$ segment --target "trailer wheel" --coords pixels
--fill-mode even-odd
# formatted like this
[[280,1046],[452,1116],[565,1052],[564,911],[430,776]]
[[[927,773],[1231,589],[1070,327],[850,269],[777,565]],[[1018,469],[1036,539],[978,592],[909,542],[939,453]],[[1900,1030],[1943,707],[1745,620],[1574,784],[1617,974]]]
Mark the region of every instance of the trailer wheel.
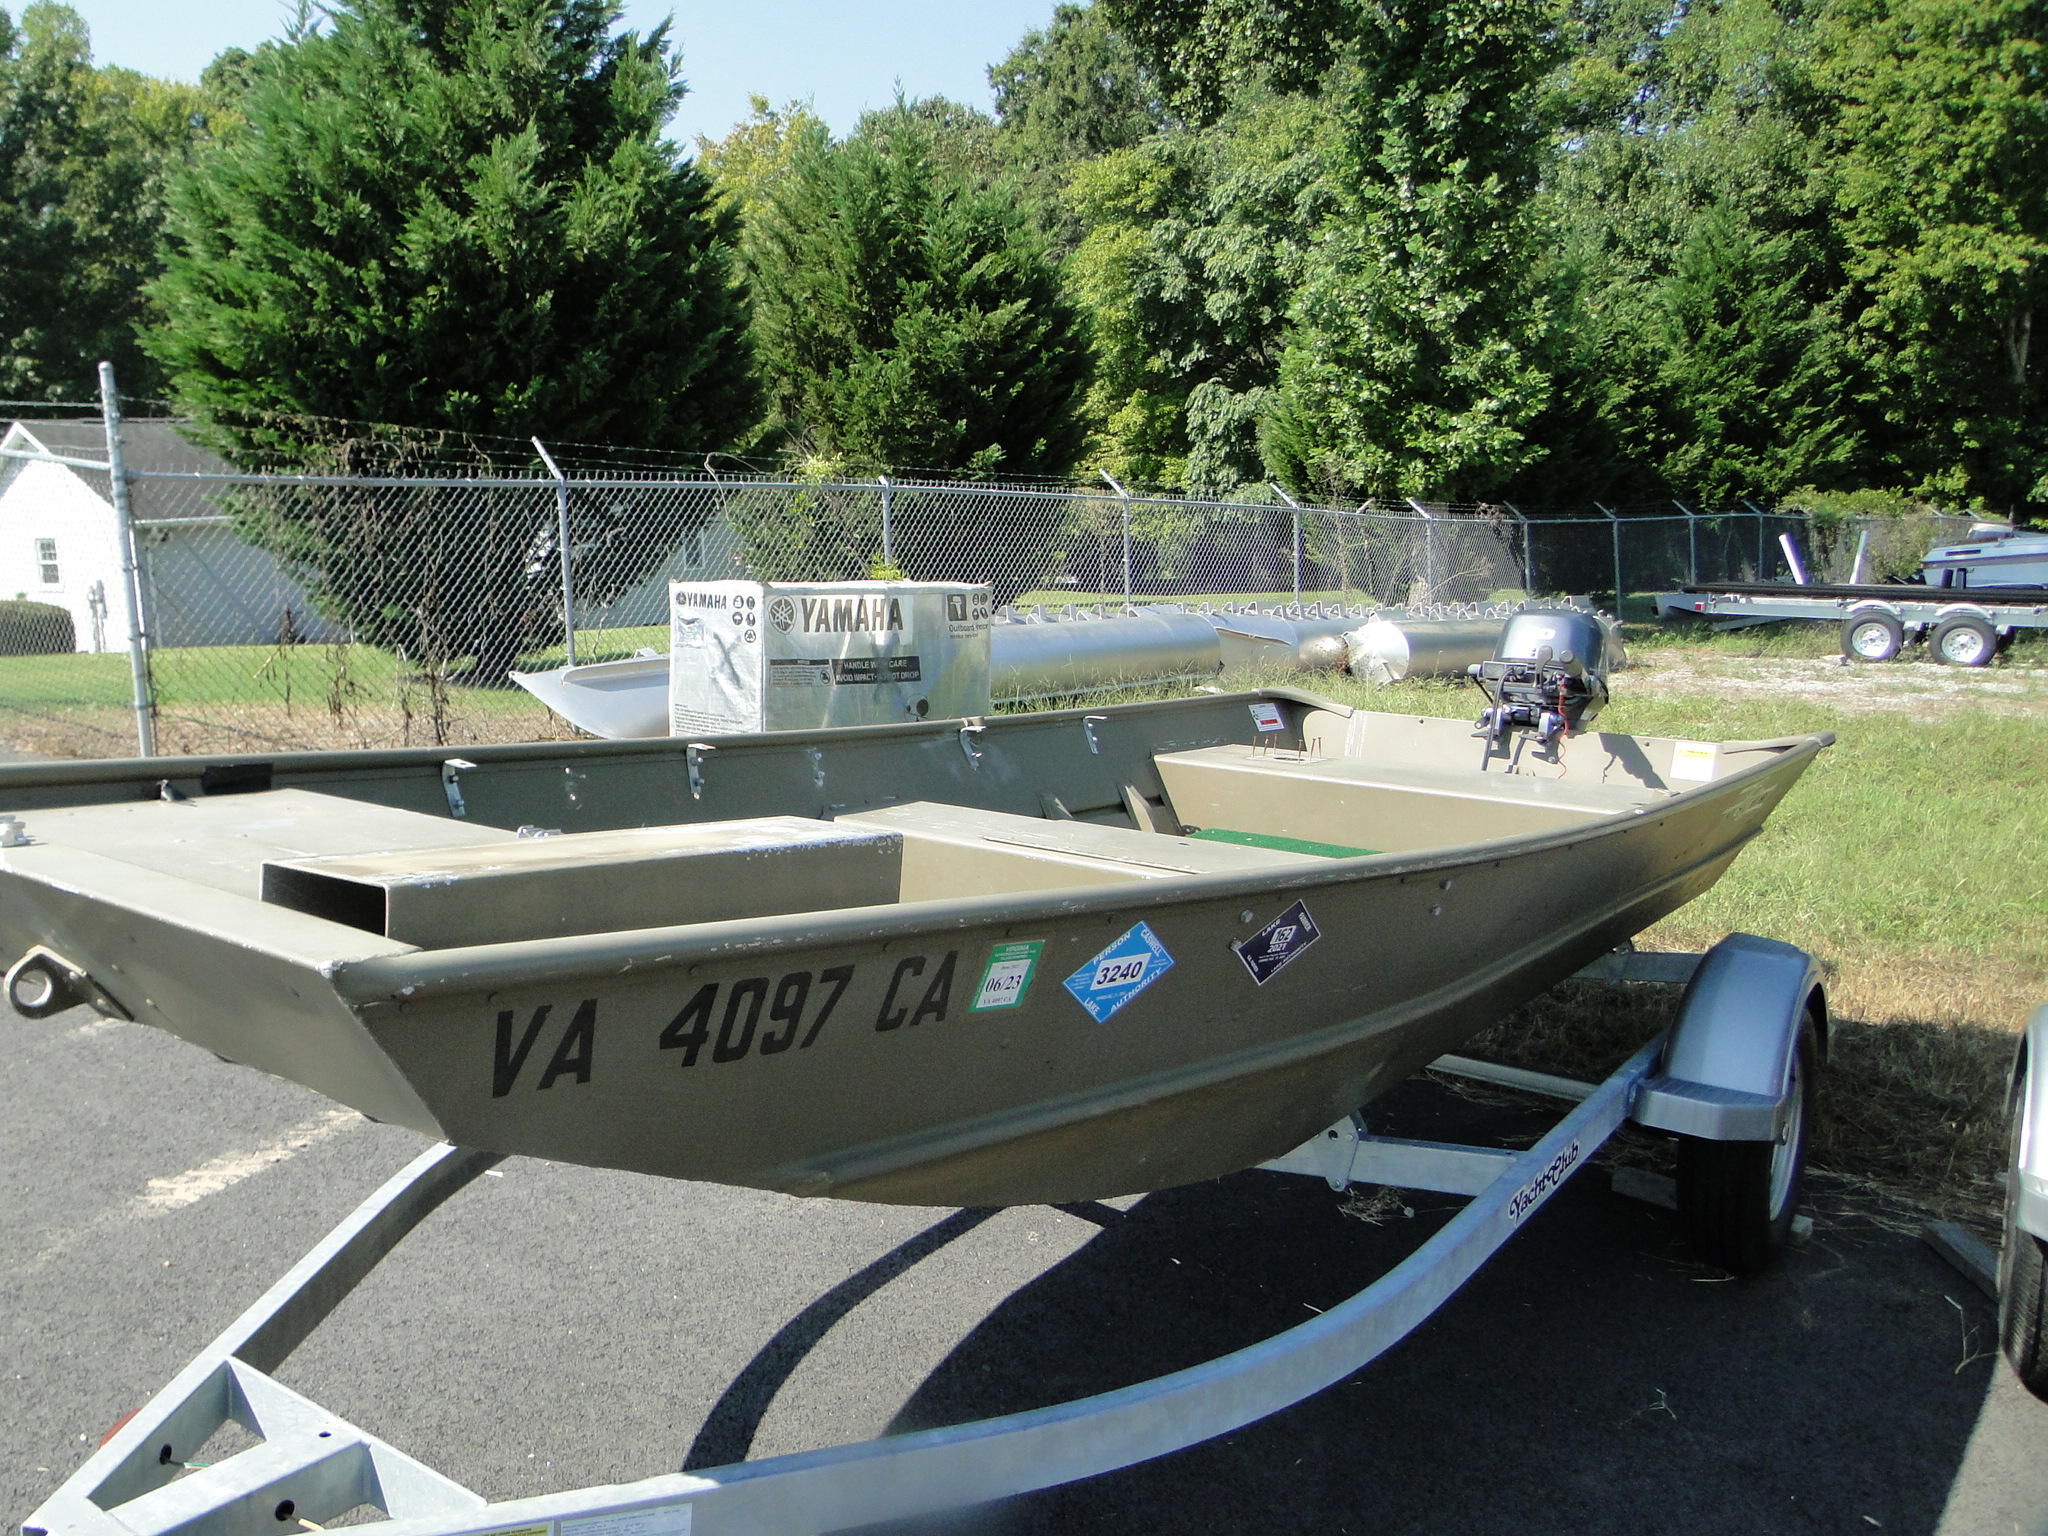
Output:
[[1903,645],[1904,633],[1902,623],[1890,613],[1874,612],[1851,615],[1841,626],[1840,645],[1842,654],[1852,660],[1875,662],[1888,661],[1896,657]]
[[[2036,1396],[2048,1401],[2048,1245],[2019,1224],[2018,1201],[2024,1097],[2013,1105],[2006,1187],[2004,1234],[1999,1263],[1999,1323],[2002,1348],[2019,1379]],[[2026,1081],[2021,1077],[2022,1096]]]
[[1958,615],[1942,622],[1933,632],[1929,643],[1937,661],[1968,667],[1981,667],[1989,664],[1997,649],[1997,637],[1991,626],[1982,619],[1971,615]]
[[1698,1258],[1742,1275],[1766,1270],[1787,1242],[1798,1204],[1812,1118],[1817,1051],[1817,1024],[1810,1004],[1802,1019],[1792,1061],[1788,1118],[1783,1141],[1722,1142],[1681,1135],[1677,1173],[1677,1203]]

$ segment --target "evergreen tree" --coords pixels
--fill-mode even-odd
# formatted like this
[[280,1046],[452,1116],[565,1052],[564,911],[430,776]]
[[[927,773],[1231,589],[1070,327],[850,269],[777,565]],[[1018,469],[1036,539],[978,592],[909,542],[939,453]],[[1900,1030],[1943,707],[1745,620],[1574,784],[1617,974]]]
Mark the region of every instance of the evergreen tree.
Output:
[[1535,245],[1530,209],[1546,147],[1536,114],[1537,88],[1551,63],[1546,10],[1537,0],[1360,0],[1356,61],[1332,82],[1342,132],[1334,137],[1331,172],[1340,207],[1323,225],[1293,307],[1293,327],[1280,368],[1278,403],[1266,421],[1267,466],[1293,489],[1322,495],[1395,494],[1466,501],[1483,496],[1541,453],[1526,428],[1548,397],[1541,307],[1529,274]]
[[[339,0],[320,31],[300,30],[240,63],[248,127],[197,159],[174,188],[168,269],[153,291],[164,317],[147,339],[200,437],[243,464],[403,470],[456,453],[458,464],[532,463],[527,437],[701,452],[721,448],[749,430],[759,412],[745,339],[746,303],[731,260],[732,213],[716,208],[711,183],[660,136],[683,91],[665,34],[615,33],[611,0]],[[526,642],[557,629],[553,498],[429,487],[351,488],[239,496],[232,508],[246,534],[299,569],[327,615],[443,676],[463,662],[493,682]],[[642,505],[579,496],[571,534],[586,595],[629,583],[669,550],[678,530]],[[400,424],[400,431],[338,427],[335,421]]]
[[802,144],[747,231],[747,259],[756,294],[755,341],[765,376],[786,429],[813,454],[849,467],[949,469],[984,475],[1063,475],[1073,466],[1082,442],[1076,407],[1090,370],[1085,333],[1014,194],[1004,185],[981,186],[966,166],[939,161],[939,135],[915,103],[867,116],[847,142]]
[[530,435],[696,451],[721,448],[748,430],[758,411],[744,340],[745,302],[730,265],[731,216],[714,208],[709,181],[660,136],[683,92],[666,34],[613,33],[620,10],[608,0],[341,0],[321,31],[301,31],[253,59],[244,107],[251,127],[198,159],[174,189],[168,270],[154,291],[165,317],[147,341],[200,430],[233,458],[309,461],[327,450],[287,417],[342,418],[524,439]]

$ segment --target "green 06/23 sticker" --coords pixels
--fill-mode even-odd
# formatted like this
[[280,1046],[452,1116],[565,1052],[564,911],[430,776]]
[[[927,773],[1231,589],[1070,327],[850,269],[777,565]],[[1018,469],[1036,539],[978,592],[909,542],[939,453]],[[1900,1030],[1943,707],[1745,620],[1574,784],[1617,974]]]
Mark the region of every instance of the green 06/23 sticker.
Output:
[[1024,1000],[1044,946],[1043,940],[994,945],[976,989],[970,1012],[994,1011],[1018,1007]]

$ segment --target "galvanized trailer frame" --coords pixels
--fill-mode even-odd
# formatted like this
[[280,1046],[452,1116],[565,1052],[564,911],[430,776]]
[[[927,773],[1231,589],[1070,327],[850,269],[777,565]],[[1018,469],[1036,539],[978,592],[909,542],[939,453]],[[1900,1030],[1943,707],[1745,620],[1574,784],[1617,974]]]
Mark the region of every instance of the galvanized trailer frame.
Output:
[[[1713,619],[1721,629],[1736,629],[1785,620],[1838,623],[1842,629],[1844,654],[1852,659],[1887,660],[1901,648],[1921,640],[1934,641],[1946,626],[1973,620],[1985,625],[2001,643],[2022,629],[2048,629],[2048,589],[2035,596],[2022,589],[1950,589],[1904,585],[1878,586],[1809,586],[1756,583],[1717,587],[1688,587],[1655,595],[1659,618],[1684,617]],[[1873,649],[1857,643],[1857,626],[1868,627],[1873,638],[1889,622],[1889,644]],[[1990,659],[1989,653],[1968,660],[1943,654],[1937,646],[1938,657],[1977,666]]]
[[[984,1502],[1100,1474],[1191,1446],[1279,1411],[1352,1374],[1425,1322],[1627,1119],[1718,1140],[1751,1140],[1784,1128],[1800,1020],[1818,1005],[1818,975],[1809,956],[1774,942],[1734,934],[1703,956],[1614,954],[1582,973],[1603,980],[1691,981],[1676,1023],[1598,1086],[1446,1056],[1437,1068],[1579,1102],[1527,1152],[1370,1136],[1356,1114],[1264,1168],[1325,1178],[1334,1190],[1369,1182],[1473,1197],[1455,1217],[1386,1275],[1312,1321],[1206,1364],[1086,1399],[983,1421],[633,1483],[492,1503],[279,1383],[271,1373],[410,1230],[501,1158],[442,1144],[423,1153],[361,1205],[103,1445],[23,1526],[24,1536],[254,1536],[311,1529],[365,1503],[388,1514],[380,1536],[798,1536]],[[209,1467],[187,1470],[186,1461],[230,1419],[263,1442]]]

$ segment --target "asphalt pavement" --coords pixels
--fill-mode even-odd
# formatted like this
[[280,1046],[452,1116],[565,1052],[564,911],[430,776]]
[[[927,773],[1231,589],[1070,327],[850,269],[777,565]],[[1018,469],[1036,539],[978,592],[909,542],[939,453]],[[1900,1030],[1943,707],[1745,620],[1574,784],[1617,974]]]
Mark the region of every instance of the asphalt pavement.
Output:
[[[1459,1202],[1420,1194],[1366,1222],[1319,1181],[1260,1172],[1099,1205],[960,1212],[819,1202],[515,1159],[474,1183],[422,1226],[277,1373],[286,1383],[493,1499],[620,1481],[1018,1410],[1143,1380],[1276,1333],[1341,1300],[1419,1244]],[[1769,1276],[1738,1282],[1693,1263],[1670,1213],[1615,1196],[1597,1167],[1579,1174],[1450,1304],[1382,1360],[1283,1414],[1177,1456],[919,1526],[980,1533],[1614,1533],[1933,1532],[1956,1536],[2048,1534],[2048,1415],[1995,1356],[1992,1304],[1916,1239],[1822,1189],[1815,1236]],[[98,1443],[423,1142],[154,1032],[76,1011],[36,1023],[0,1014],[1,1381],[0,1490],[16,1526]],[[1413,1083],[1375,1109],[1377,1131],[1513,1142],[1538,1128],[1531,1114]]]

